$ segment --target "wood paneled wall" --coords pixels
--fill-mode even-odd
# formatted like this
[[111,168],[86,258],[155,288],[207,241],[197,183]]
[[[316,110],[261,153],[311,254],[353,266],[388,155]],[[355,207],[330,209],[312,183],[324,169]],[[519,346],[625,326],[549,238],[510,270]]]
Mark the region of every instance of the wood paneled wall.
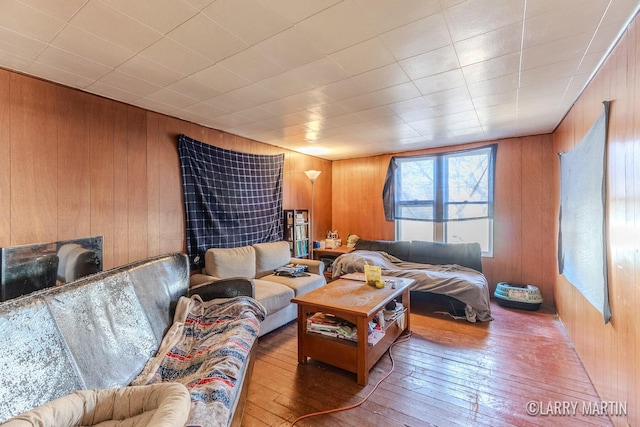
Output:
[[[607,168],[608,191],[607,210],[609,296],[612,314],[611,322],[605,325],[601,314],[561,275],[554,278],[557,311],[602,400],[628,403],[628,417],[612,417],[614,424],[620,426],[640,426],[640,322],[637,315],[640,304],[640,116],[640,23],[636,17],[596,76],[555,132],[553,140],[554,151],[569,151],[580,142],[602,111],[602,101],[611,100]],[[554,168],[554,194],[559,195],[559,169]],[[554,211],[559,209],[556,201]]]
[[315,184],[315,233],[323,234],[331,226],[331,162],[282,149],[190,123],[9,71],[0,69],[0,229],[0,246],[18,245],[97,235],[104,235],[104,267],[109,268],[157,254],[186,251],[184,210],[180,167],[177,150],[177,136],[182,133],[201,141],[227,149],[258,154],[285,154],[284,187],[284,208],[311,209],[311,184],[303,172],[309,168],[323,171]]
[[[539,286],[546,304],[553,305],[553,283],[556,267],[553,228],[556,217],[553,213],[552,168],[557,159],[552,150],[552,140],[550,135],[497,140],[498,147],[496,171],[494,238],[494,256],[483,258],[483,269],[493,291],[497,282],[527,283]],[[382,202],[382,192],[390,155],[377,156],[333,162],[333,226],[345,237],[350,232],[363,238],[395,240],[394,222],[385,221]],[[443,148],[402,153],[401,155],[413,155],[445,151]],[[453,149],[470,148],[484,144],[470,144]]]

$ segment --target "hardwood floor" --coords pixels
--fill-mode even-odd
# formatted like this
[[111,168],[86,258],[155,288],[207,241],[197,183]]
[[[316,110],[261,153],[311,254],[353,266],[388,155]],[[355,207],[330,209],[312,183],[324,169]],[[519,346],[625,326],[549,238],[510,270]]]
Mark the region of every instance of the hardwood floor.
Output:
[[[412,294],[411,338],[392,346],[391,353],[395,366],[391,374],[363,404],[353,409],[299,420],[295,426],[555,426],[612,426],[609,417],[583,415],[582,405],[600,401],[559,320],[551,309],[544,307],[534,312],[506,309],[492,301],[493,322],[472,323],[433,312],[442,308],[430,306],[420,295]],[[366,387],[358,386],[354,374],[311,360],[305,366],[297,363],[297,325],[293,322],[264,336],[260,340],[242,426],[290,426],[295,419],[305,414],[351,405],[360,402],[392,368],[390,357],[386,353],[371,371],[369,383]],[[528,401],[542,403],[544,415],[532,416],[527,414]],[[552,416],[557,401],[561,405],[578,404],[573,415],[570,406],[563,416]]]

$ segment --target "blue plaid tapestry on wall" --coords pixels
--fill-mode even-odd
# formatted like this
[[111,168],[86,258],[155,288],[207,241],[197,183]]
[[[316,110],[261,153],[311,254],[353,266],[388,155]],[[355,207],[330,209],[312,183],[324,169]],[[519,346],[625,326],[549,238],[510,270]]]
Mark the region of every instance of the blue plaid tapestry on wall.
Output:
[[260,155],[244,153],[223,149],[180,135],[178,146],[181,165],[186,216],[187,247],[192,268],[202,268],[204,264],[204,254],[208,248],[229,248],[258,243],[282,240],[283,167],[284,163],[284,154],[276,155]]

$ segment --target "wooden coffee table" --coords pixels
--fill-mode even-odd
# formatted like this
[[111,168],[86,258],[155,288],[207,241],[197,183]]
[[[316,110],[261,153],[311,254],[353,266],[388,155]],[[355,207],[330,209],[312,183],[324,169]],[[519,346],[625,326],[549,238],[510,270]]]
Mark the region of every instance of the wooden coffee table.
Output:
[[[322,287],[292,299],[298,306],[298,362],[304,365],[309,357],[357,374],[357,383],[363,385],[368,383],[369,371],[397,338],[404,332],[410,330],[410,298],[409,287],[414,280],[402,278],[383,277],[386,283],[385,288],[379,289],[368,285],[362,280],[355,280],[340,278]],[[307,316],[317,312],[331,314],[355,324],[357,328],[357,342],[322,335],[312,332],[307,332]],[[368,345],[368,324],[384,306],[398,296],[402,296],[404,326],[400,326],[399,318],[386,325],[385,334],[376,344]]]

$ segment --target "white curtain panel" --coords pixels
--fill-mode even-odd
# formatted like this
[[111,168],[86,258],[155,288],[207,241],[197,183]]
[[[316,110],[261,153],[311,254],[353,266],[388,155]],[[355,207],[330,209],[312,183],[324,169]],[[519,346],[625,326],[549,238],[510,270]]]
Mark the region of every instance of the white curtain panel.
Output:
[[603,112],[580,143],[568,153],[559,153],[561,174],[561,188],[559,240],[558,254],[559,272],[567,278],[604,317],[604,322],[609,323],[611,316],[608,294],[605,215],[606,209],[606,161],[609,105],[609,101],[605,101]]

